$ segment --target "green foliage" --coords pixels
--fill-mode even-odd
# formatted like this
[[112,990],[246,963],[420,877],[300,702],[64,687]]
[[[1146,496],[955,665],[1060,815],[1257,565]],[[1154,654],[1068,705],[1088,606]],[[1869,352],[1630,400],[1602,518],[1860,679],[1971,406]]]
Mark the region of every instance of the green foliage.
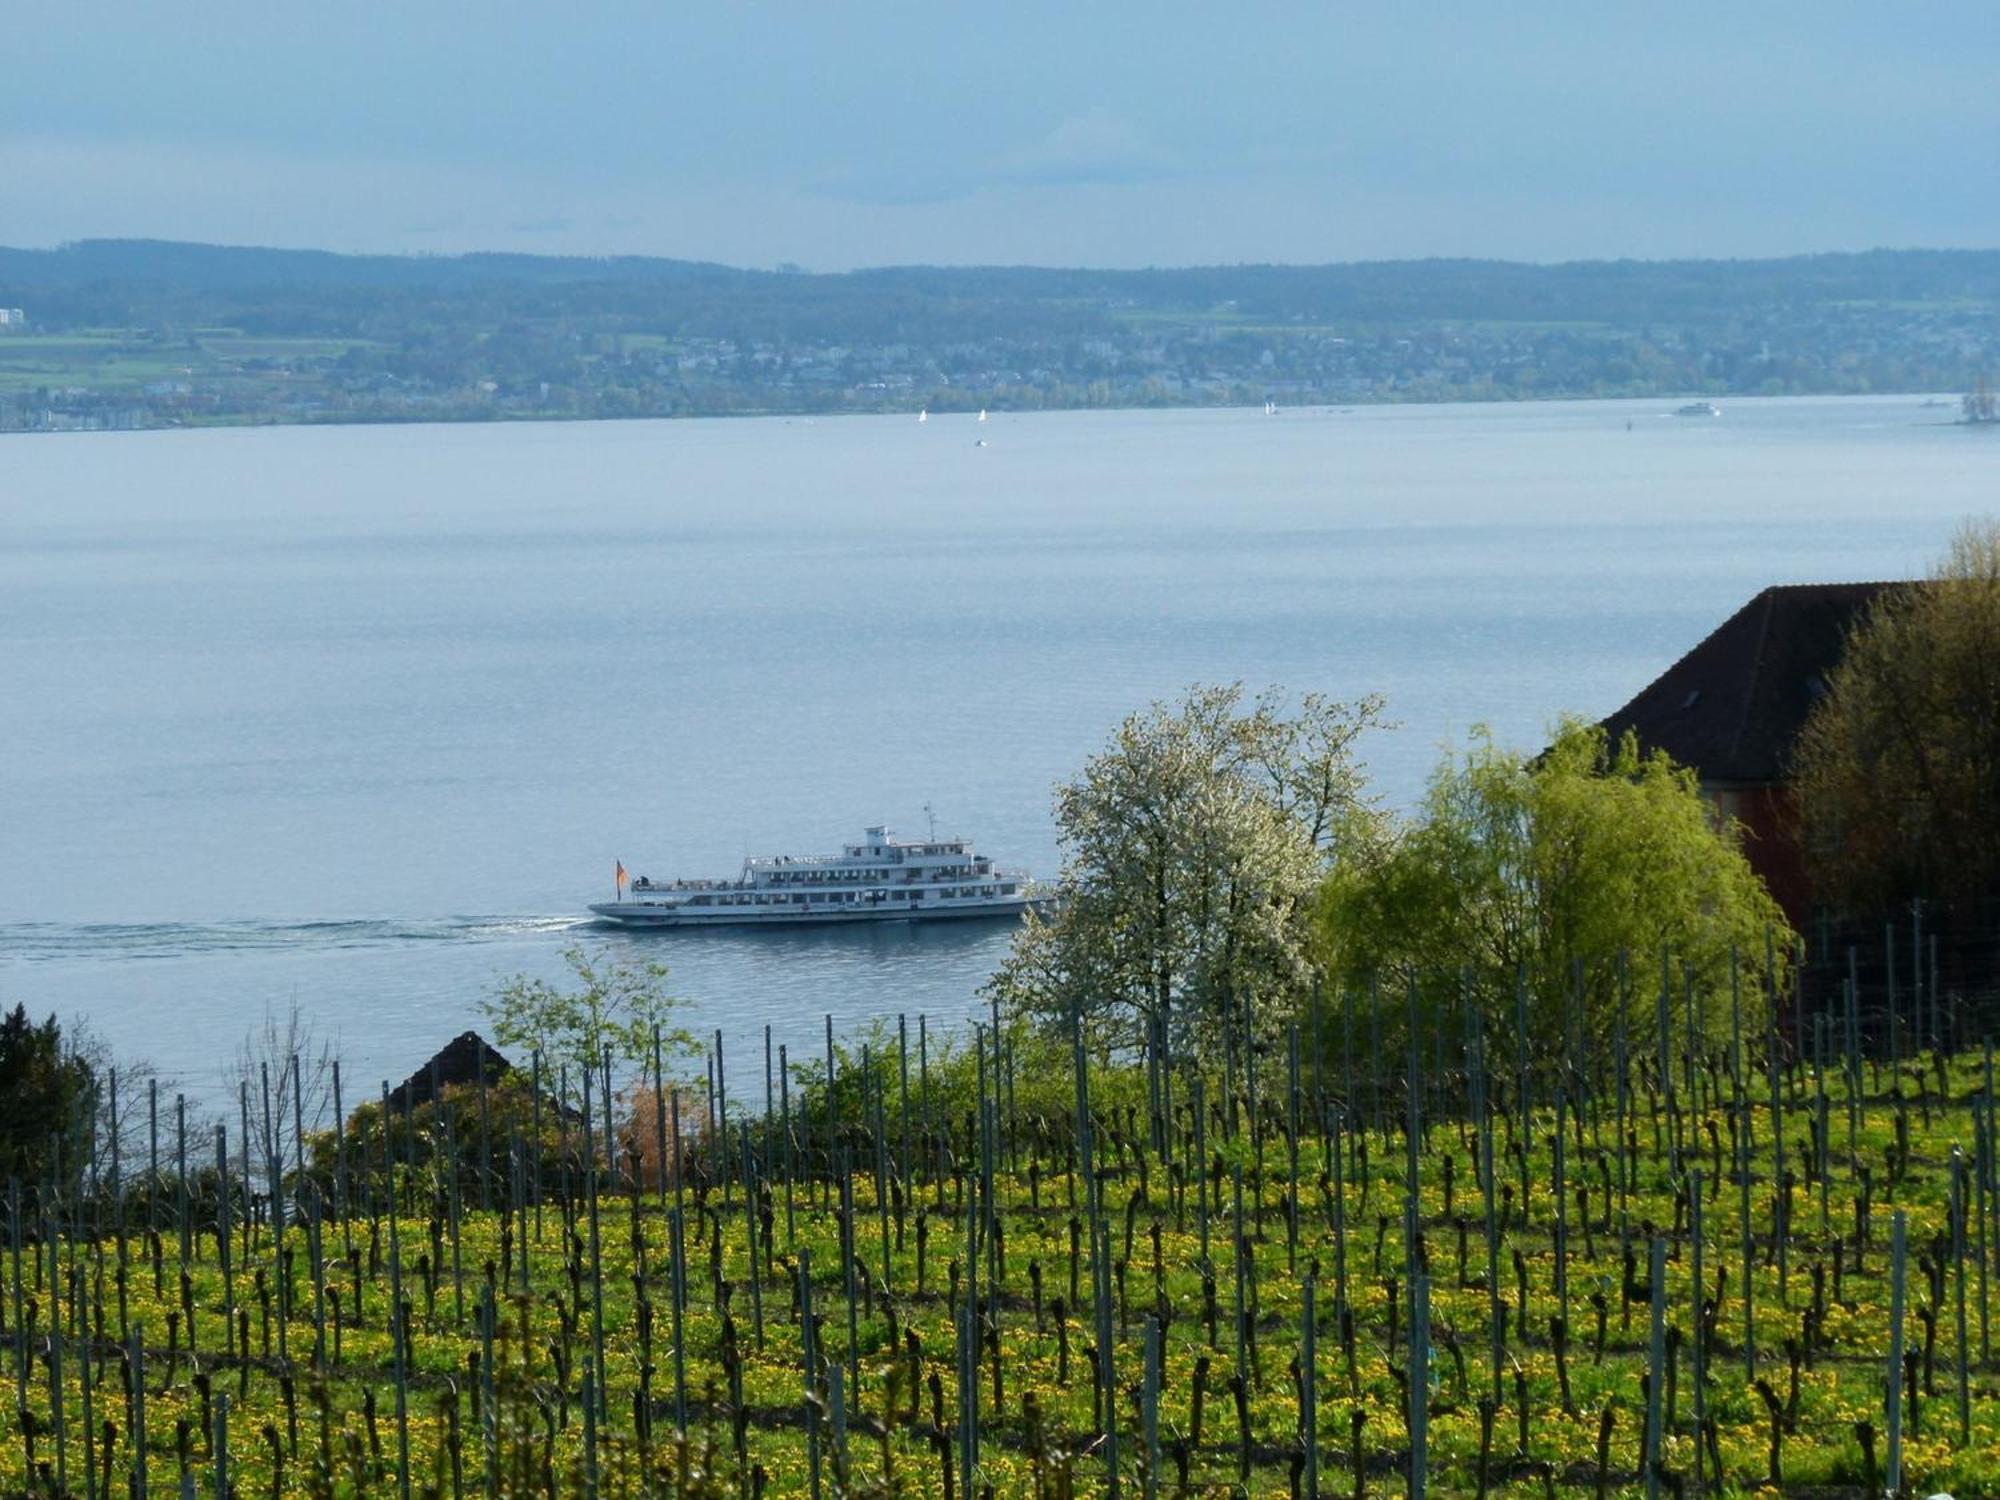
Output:
[[1991,519],[1963,526],[1927,584],[1884,592],[1857,627],[1795,747],[1795,778],[1816,888],[1824,898],[1856,915],[1870,915],[1915,896],[1951,905],[1989,899],[2000,885],[2000,524]]
[[24,1006],[19,1004],[0,1021],[0,1178],[15,1177],[31,1188],[52,1165],[51,1142],[58,1135],[69,1135],[85,1109],[94,1079],[87,1063],[65,1045],[60,1026],[53,1015],[38,1025],[29,1020]]
[[1055,816],[1065,851],[1062,904],[1053,918],[1028,923],[990,988],[1012,1010],[1061,1028],[1077,1013],[1102,1033],[1125,1038],[1169,1025],[1176,1048],[1209,1049],[1227,1025],[1269,1029],[1309,987],[1309,908],[1326,857],[1374,820],[1352,752],[1357,737],[1380,722],[1381,701],[1371,696],[1351,706],[1308,694],[1293,712],[1272,692],[1247,702],[1241,685],[1191,688],[1177,704],[1157,703],[1125,720],[1107,747],[1056,792]]
[[[1719,822],[1700,797],[1694,776],[1660,754],[1642,755],[1630,736],[1615,743],[1597,726],[1569,720],[1537,759],[1502,749],[1483,730],[1438,768],[1415,817],[1348,851],[1320,893],[1320,930],[1329,973],[1345,985],[1377,983],[1396,995],[1414,981],[1426,994],[1465,987],[1485,1002],[1491,1036],[1516,1026],[1516,984],[1527,986],[1531,1044],[1547,1054],[1576,1041],[1604,1054],[1623,1012],[1631,1037],[1649,1037],[1665,952],[1677,1016],[1691,995],[1711,1036],[1729,1034],[1732,964],[1743,976],[1746,1025],[1766,1014],[1759,988],[1769,977],[1781,988],[1794,940],[1781,911],[1741,854],[1735,827]],[[1779,974],[1766,976],[1767,933]]]
[[563,955],[577,983],[575,988],[562,988],[546,980],[519,974],[509,979],[481,1006],[500,1047],[542,1054],[546,1087],[559,1088],[562,1068],[569,1068],[571,1102],[581,1096],[581,1075],[587,1069],[594,1078],[608,1065],[615,1071],[650,1064],[654,1037],[659,1036],[663,1052],[678,1059],[694,1051],[693,1035],[669,1023],[680,1001],[666,992],[667,967],[655,962],[632,962],[572,945]]

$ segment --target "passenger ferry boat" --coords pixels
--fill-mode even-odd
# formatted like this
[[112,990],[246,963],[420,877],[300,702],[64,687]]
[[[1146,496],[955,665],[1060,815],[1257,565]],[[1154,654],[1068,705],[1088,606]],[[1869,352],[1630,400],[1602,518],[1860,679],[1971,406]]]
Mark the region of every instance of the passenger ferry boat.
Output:
[[779,856],[746,858],[737,879],[653,881],[642,875],[627,882],[622,862],[617,868],[617,900],[589,906],[599,918],[628,927],[727,925],[752,926],[1017,916],[1050,903],[1050,893],[1038,889],[1026,872],[1001,868],[962,838],[899,840],[887,826],[874,826],[835,856]]

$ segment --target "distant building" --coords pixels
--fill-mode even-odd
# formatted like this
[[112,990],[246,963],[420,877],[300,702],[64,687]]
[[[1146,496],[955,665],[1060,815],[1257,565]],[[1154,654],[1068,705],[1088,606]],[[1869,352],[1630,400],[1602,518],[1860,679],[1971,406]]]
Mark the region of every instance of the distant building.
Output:
[[12,308],[0,307],[0,328],[7,328],[16,329],[25,327],[27,320],[24,310],[20,308]]
[[1661,750],[1699,775],[1702,792],[1718,812],[1741,822],[1747,832],[1746,854],[1797,930],[1803,932],[1813,904],[1788,781],[1792,746],[1843,653],[1850,628],[1890,582],[1773,586],[1762,591],[1602,724],[1615,736],[1633,731],[1643,750]]

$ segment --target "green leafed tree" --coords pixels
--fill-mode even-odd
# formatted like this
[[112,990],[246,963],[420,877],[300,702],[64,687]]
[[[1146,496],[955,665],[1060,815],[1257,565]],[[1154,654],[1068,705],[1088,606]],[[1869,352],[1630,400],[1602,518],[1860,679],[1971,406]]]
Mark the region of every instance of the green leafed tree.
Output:
[[1642,754],[1630,736],[1613,742],[1600,726],[1569,720],[1542,755],[1531,757],[1499,747],[1484,730],[1438,767],[1415,814],[1346,852],[1323,884],[1320,929],[1329,975],[1340,985],[1388,992],[1396,1015],[1413,981],[1426,1013],[1476,1003],[1486,1013],[1489,1037],[1511,1036],[1525,995],[1530,1046],[1547,1056],[1567,1056],[1570,1045],[1608,1048],[1623,1012],[1634,1048],[1648,1047],[1664,976],[1678,1026],[1692,995],[1697,1021],[1712,1039],[1730,1034],[1732,965],[1738,977],[1746,1026],[1762,1025],[1768,952],[1780,987],[1794,942],[1780,909],[1741,853],[1737,827],[1719,820],[1700,796],[1694,775],[1659,753]]
[[580,1092],[580,1075],[587,1068],[595,1078],[608,1064],[616,1075],[633,1066],[649,1066],[656,1029],[668,1064],[696,1049],[693,1035],[671,1023],[680,1001],[667,991],[668,968],[660,963],[623,960],[578,946],[567,947],[563,955],[575,982],[568,987],[523,974],[511,977],[481,1006],[499,1046],[521,1053],[541,1053],[547,1083],[554,1085],[567,1067],[572,1097]]
[[84,1111],[96,1109],[90,1098],[95,1077],[89,1063],[67,1044],[54,1015],[37,1025],[18,1004],[0,1020],[0,1177],[19,1178],[31,1192],[51,1163],[51,1143],[61,1135],[74,1162],[79,1127],[84,1128]]
[[1055,792],[1055,816],[1064,851],[1062,903],[1052,917],[1029,921],[993,982],[993,991],[1016,1011],[1061,1027],[1079,1013],[1100,1040],[1153,1040],[1165,1026],[1177,1048],[1209,1048],[1229,1029],[1248,1035],[1273,1023],[1310,987],[1312,898],[1331,853],[1376,817],[1353,753],[1358,736],[1380,723],[1382,701],[1372,697],[1349,705],[1311,694],[1292,705],[1275,691],[1253,698],[1235,685],[1192,687],[1178,703],[1157,703],[1123,721],[1107,746]]
[[1931,900],[1977,921],[1971,905],[1991,899],[2000,888],[2000,524],[1988,519],[1962,527],[1927,582],[1883,592],[1858,624],[1794,748],[1794,782],[1817,896],[1852,915],[1869,915],[1912,898]]

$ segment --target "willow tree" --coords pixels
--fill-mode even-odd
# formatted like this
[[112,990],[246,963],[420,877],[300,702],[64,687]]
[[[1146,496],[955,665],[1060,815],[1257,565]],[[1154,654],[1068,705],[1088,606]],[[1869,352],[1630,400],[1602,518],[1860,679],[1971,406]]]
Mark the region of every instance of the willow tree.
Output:
[[1992,898],[2000,887],[2000,524],[1987,520],[1962,526],[1927,582],[1884,591],[1851,631],[1845,651],[1794,747],[1794,780],[1816,894],[1857,916],[1915,897],[1957,907]]
[[1249,699],[1240,685],[1193,687],[1176,703],[1159,702],[1127,718],[1078,776],[1057,786],[1054,809],[1063,851],[1063,899],[1051,917],[1028,922],[990,987],[1016,1011],[1062,1027],[1079,1014],[1103,1040],[1170,1038],[1176,1049],[1209,1047],[1227,1031],[1246,1036],[1268,1030],[1310,987],[1312,951],[1309,910],[1331,853],[1375,817],[1353,752],[1358,737],[1380,723],[1382,701],[1371,696],[1351,705],[1309,694],[1293,705],[1275,691]]
[[1403,1015],[1402,997],[1413,985],[1428,1011],[1439,1001],[1484,1008],[1489,1036],[1511,1035],[1525,1007],[1530,1045],[1549,1056],[1608,1044],[1623,1019],[1637,1047],[1650,1035],[1663,983],[1679,1020],[1693,999],[1695,1019],[1714,1037],[1729,1035],[1734,972],[1753,1026],[1766,1014],[1762,996],[1781,988],[1793,940],[1781,910],[1740,851],[1738,830],[1703,803],[1694,774],[1657,752],[1644,755],[1629,735],[1613,741],[1600,726],[1569,720],[1539,756],[1509,751],[1478,730],[1463,753],[1445,757],[1416,812],[1343,858],[1326,879],[1320,915],[1326,962],[1337,983],[1389,992],[1391,1017]]

